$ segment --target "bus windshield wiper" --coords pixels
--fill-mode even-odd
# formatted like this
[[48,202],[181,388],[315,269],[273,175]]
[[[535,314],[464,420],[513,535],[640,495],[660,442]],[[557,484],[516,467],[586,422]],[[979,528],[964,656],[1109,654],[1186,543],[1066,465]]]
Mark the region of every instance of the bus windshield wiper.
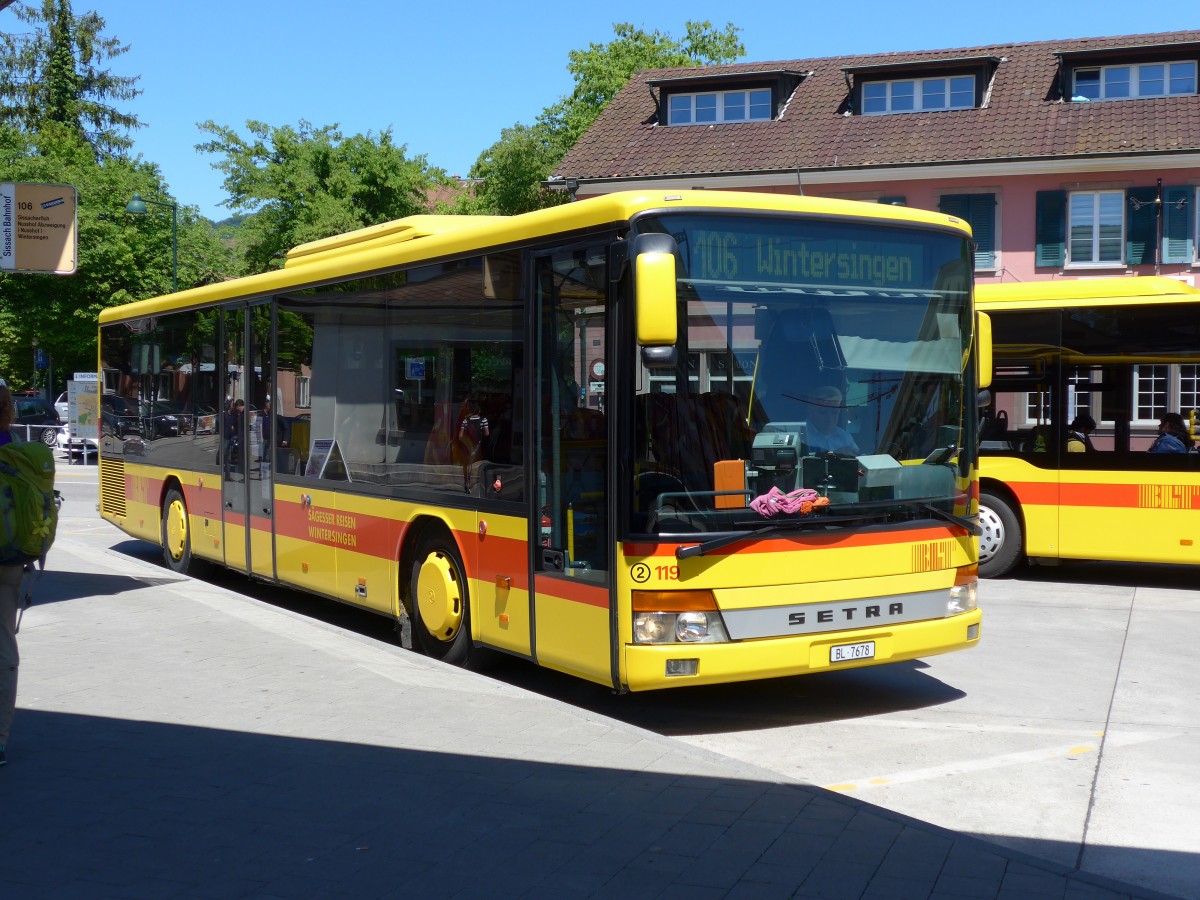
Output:
[[718,537],[700,544],[676,548],[676,559],[685,559],[697,556],[702,556],[709,552],[728,546],[746,539],[779,532],[800,524],[800,522],[782,522],[768,525],[759,529],[735,532]]
[[928,502],[921,502],[922,509],[961,527],[965,529],[974,536],[982,535],[982,529],[976,518],[963,517],[939,508]]
[[907,501],[899,501],[905,505],[915,506],[939,518],[946,520],[963,528],[973,535],[979,537],[982,533],[982,529],[978,522],[977,517],[964,517],[937,507],[931,501],[936,498],[915,498]]

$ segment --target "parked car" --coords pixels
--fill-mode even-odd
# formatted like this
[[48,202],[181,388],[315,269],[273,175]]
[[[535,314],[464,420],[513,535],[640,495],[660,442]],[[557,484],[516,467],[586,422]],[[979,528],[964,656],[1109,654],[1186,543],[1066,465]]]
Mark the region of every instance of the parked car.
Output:
[[82,454],[85,458],[89,454],[94,454],[98,452],[98,442],[91,438],[79,438],[71,439],[68,427],[61,427],[57,435],[57,445],[59,449],[71,455]]
[[69,405],[67,392],[64,392],[59,395],[54,404],[55,408],[63,422],[69,422]]
[[20,394],[13,398],[15,407],[14,430],[29,440],[40,440],[48,446],[52,447],[56,446],[58,433],[62,430],[62,421],[55,407],[41,396]]
[[109,393],[101,396],[101,433],[114,435],[119,438],[142,435],[142,422],[137,402]]
[[140,411],[142,422],[142,433],[147,440],[154,440],[160,437],[181,435],[182,404],[172,401],[160,401],[153,403],[144,400],[140,405]]

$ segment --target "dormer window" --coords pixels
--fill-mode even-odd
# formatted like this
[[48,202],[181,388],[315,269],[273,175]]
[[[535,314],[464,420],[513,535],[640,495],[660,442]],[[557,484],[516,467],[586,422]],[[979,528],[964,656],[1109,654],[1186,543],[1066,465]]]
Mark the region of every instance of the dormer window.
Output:
[[715,123],[766,120],[772,119],[772,91],[768,89],[676,94],[669,97],[669,125],[711,124]]
[[862,114],[867,115],[954,109],[974,108],[976,95],[974,75],[960,76],[873,82],[864,83],[862,87]]
[[1200,42],[1187,42],[1116,47],[1097,47],[1081,50],[1058,51],[1060,95],[1064,101],[1086,102],[1197,95],[1200,79]]
[[811,73],[786,70],[745,70],[714,73],[698,71],[650,81],[648,85],[655,96],[657,122],[661,125],[679,126],[770,121],[779,118],[789,99],[801,81]]
[[1074,87],[1070,99],[1077,101],[1124,99],[1196,94],[1197,90],[1197,64],[1195,60],[1160,62],[1138,65],[1113,65],[1074,69]]
[[992,78],[1003,59],[990,56],[971,56],[941,59],[920,59],[842,67],[849,94],[841,112],[864,116],[974,109],[984,106]]

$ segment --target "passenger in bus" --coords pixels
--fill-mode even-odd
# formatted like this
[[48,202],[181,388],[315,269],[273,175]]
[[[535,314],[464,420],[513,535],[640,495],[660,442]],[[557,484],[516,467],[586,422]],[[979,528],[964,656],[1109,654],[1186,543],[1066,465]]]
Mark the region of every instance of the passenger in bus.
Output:
[[1178,413],[1164,413],[1160,419],[1159,428],[1159,434],[1150,447],[1148,453],[1186,453],[1193,449],[1193,441],[1183,417]]
[[1086,413],[1079,413],[1071,422],[1067,437],[1067,452],[1091,452],[1095,449],[1092,443],[1090,435],[1096,428],[1095,420]]
[[843,409],[843,395],[839,389],[831,385],[826,385],[818,388],[810,394],[807,440],[810,452],[818,454],[825,453],[836,453],[846,455],[858,455],[859,449],[852,436],[838,422]]
[[477,396],[469,395],[464,404],[463,415],[456,440],[456,458],[463,468],[464,490],[471,491],[470,473],[472,465],[482,458],[484,442],[491,434],[489,419],[482,414]]
[[240,465],[242,444],[242,422],[244,414],[245,404],[243,399],[228,401],[225,412],[224,433],[225,463],[227,467],[235,467]]

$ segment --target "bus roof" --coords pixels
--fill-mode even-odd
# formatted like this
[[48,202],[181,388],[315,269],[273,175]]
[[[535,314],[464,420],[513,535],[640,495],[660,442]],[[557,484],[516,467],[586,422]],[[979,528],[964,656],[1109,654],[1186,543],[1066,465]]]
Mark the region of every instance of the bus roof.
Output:
[[940,213],[890,205],[788,195],[732,191],[657,191],[618,192],[514,216],[454,216],[418,215],[299,245],[290,252],[284,268],[102,310],[98,320],[103,323],[148,316],[244,297],[266,297],[273,293],[425,262],[610,226],[627,221],[638,213],[657,210],[718,210],[799,213],[823,216],[848,217],[956,230],[969,237],[970,227],[959,218]]
[[1200,290],[1180,280],[1161,276],[1128,276],[1091,279],[1076,279],[997,284],[980,283],[975,285],[975,298],[977,307],[983,310],[1045,306],[1118,305],[1169,301],[1175,299],[1186,302],[1200,302]]

